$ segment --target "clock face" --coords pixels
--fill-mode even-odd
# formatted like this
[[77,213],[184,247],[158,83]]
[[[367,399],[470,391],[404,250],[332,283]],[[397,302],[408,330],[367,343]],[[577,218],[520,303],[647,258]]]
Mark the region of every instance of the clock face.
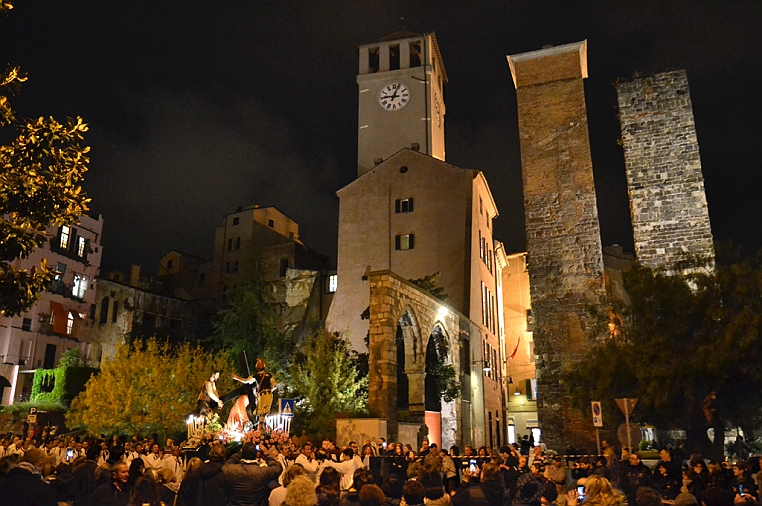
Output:
[[410,91],[403,83],[390,83],[381,89],[378,95],[379,104],[387,111],[396,111],[402,109],[408,104],[410,97]]

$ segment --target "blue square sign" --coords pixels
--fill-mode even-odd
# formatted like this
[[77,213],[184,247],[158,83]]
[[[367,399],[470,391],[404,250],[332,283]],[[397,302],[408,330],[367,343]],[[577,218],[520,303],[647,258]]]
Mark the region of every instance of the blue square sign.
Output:
[[294,416],[295,406],[294,399],[288,399],[282,398],[280,400],[279,413],[284,416]]

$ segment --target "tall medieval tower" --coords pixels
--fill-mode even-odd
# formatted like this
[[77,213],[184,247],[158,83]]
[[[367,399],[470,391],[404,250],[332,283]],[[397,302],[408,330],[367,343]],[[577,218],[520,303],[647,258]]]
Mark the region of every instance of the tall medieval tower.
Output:
[[[682,69],[636,80],[616,84],[636,256],[639,262],[646,266],[671,270],[691,270],[697,268],[714,268],[714,247],[704,186],[697,138],[686,72]],[[684,269],[680,267],[680,262],[688,262]]]
[[552,447],[560,449],[566,444],[589,444],[589,424],[571,404],[569,395],[559,380],[564,366],[580,358],[588,343],[590,327],[585,307],[605,297],[601,241],[591,159],[583,81],[587,76],[587,42],[583,41],[507,57],[517,94],[528,256],[532,309],[535,323],[534,334],[538,391],[538,417],[544,440]]

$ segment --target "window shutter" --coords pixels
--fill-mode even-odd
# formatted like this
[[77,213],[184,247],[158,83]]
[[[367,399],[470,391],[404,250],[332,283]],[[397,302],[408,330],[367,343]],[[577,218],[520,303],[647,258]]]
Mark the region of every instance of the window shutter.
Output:
[[395,200],[395,211],[396,213],[400,213],[401,211],[401,201],[402,200],[399,199]]
[[414,208],[414,199],[410,197],[408,205],[409,206],[408,211],[409,212],[413,212]]
[[525,387],[527,400],[533,400],[532,380],[530,379],[526,379],[525,382]]
[[413,249],[414,247],[414,234],[410,234],[409,237],[409,248],[407,249]]
[[76,229],[72,227],[68,245],[68,251],[73,253],[76,254],[77,242],[77,229]]

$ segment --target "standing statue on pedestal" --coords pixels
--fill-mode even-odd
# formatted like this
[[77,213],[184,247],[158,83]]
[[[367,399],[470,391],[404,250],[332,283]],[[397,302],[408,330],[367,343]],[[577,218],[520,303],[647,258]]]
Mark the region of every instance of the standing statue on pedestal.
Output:
[[204,383],[197,399],[197,411],[200,416],[206,416],[212,413],[214,409],[220,408],[223,404],[219,397],[216,386],[216,381],[219,379],[220,373],[215,371]]
[[228,427],[244,430],[249,422],[260,427],[264,425],[264,417],[270,413],[273,400],[273,391],[276,386],[276,382],[272,375],[265,371],[265,364],[261,358],[257,358],[255,367],[258,373],[244,378],[233,373],[233,379],[251,387],[239,395],[230,412],[227,423]]

